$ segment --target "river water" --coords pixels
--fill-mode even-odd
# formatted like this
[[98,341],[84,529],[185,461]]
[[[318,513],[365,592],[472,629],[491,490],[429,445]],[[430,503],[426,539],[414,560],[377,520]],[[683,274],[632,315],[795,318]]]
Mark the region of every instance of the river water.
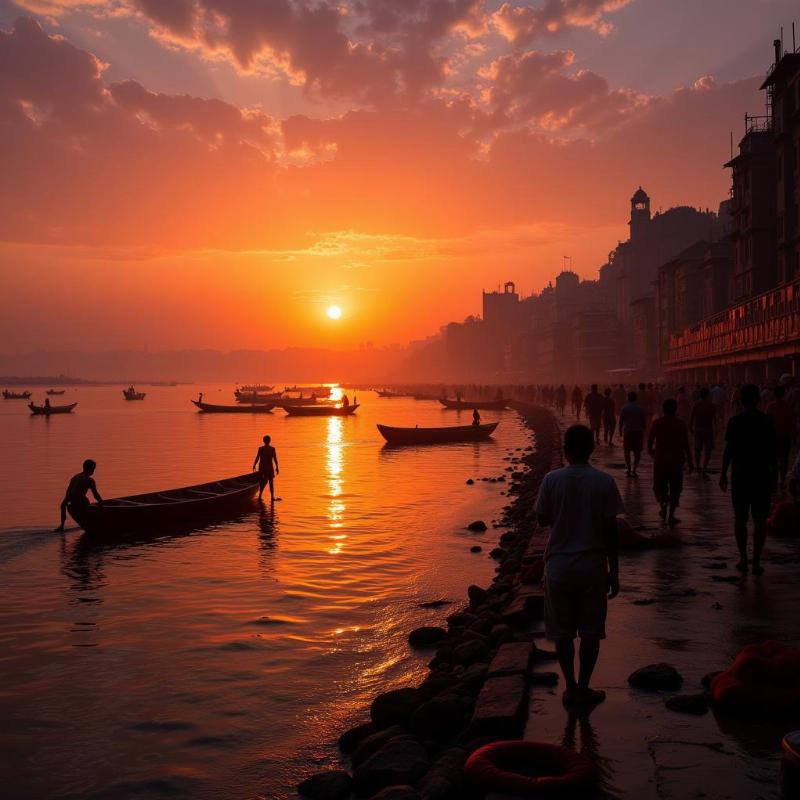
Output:
[[[450,608],[424,609],[418,604],[439,598],[460,601],[469,582],[488,583],[494,568],[487,555],[497,536],[468,534],[463,527],[474,518],[495,519],[505,502],[503,483],[465,484],[465,479],[504,475],[510,455],[530,444],[529,433],[514,412],[484,412],[485,419],[501,419],[493,442],[422,448],[385,449],[374,424],[421,425],[468,424],[470,415],[444,411],[436,402],[378,398],[372,393],[359,393],[360,410],[351,418],[289,418],[279,409],[272,415],[202,415],[188,402],[202,388],[209,402],[232,403],[231,386],[145,387],[144,402],[124,402],[119,387],[71,388],[54,402],[79,402],[75,414],[47,419],[30,417],[22,401],[0,401],[0,655],[0,734],[4,798],[293,798],[295,782],[314,770],[337,763],[336,735],[359,720],[375,693],[422,677],[427,657],[410,651],[405,636],[416,625],[441,623]],[[275,490],[281,501],[233,521],[174,536],[144,537],[122,544],[93,545],[74,527],[62,535],[52,532],[66,481],[88,456],[98,461],[97,484],[105,497],[188,485],[246,472],[264,433],[271,433],[282,466]],[[485,545],[482,555],[468,552],[475,542]]]

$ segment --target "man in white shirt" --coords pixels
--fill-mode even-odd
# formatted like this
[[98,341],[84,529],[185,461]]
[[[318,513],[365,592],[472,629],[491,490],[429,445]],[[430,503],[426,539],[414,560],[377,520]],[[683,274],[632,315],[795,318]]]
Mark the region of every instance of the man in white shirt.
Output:
[[[604,638],[607,600],[617,596],[619,589],[616,516],[625,510],[614,478],[588,464],[595,445],[592,433],[586,426],[576,425],[569,428],[564,434],[564,451],[568,466],[551,472],[543,479],[536,505],[539,524],[550,527],[545,554],[545,622],[547,639],[553,640],[566,684],[563,698],[565,705],[594,705],[606,699],[604,692],[591,689],[589,684],[599,653],[600,640]],[[579,673],[576,681],[574,664],[576,635],[580,636]]]

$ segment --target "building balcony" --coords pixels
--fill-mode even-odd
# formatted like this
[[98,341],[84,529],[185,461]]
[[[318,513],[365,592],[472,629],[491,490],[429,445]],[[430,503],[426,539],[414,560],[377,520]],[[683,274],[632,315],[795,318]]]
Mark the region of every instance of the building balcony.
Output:
[[800,278],[769,291],[740,302],[681,331],[670,335],[666,360],[664,366],[669,369],[740,362],[752,358],[780,357],[800,352]]

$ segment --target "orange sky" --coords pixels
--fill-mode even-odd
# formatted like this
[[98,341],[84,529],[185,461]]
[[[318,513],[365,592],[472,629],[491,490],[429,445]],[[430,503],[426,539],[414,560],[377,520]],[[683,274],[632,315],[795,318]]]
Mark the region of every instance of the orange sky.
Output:
[[[66,348],[247,348],[404,342],[434,333],[442,324],[480,311],[480,291],[512,278],[524,293],[539,289],[559,271],[567,254],[580,274],[592,278],[618,239],[625,238],[629,196],[642,183],[658,209],[680,204],[715,208],[728,192],[729,131],[741,132],[743,114],[763,109],[757,86],[770,54],[770,41],[791,4],[775,1],[773,19],[708,0],[704,14],[683,0],[669,6],[645,0],[558,0],[504,3],[476,0],[347,0],[339,2],[195,0],[0,0],[0,318],[0,352]],[[727,48],[698,46],[720,25],[720,14],[727,18]],[[650,49],[640,44],[647,25],[658,25],[663,35]],[[343,320],[331,323],[323,313],[331,302],[343,307]]]

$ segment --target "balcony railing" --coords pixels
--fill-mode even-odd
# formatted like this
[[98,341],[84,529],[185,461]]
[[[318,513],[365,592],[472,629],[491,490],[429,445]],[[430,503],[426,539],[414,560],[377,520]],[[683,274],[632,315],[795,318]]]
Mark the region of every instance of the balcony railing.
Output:
[[800,278],[733,306],[677,333],[670,334],[666,366],[679,366],[706,360],[718,362],[728,356],[735,356],[757,351],[779,350],[795,344],[800,352]]
[[764,115],[756,116],[745,114],[745,133],[768,131],[772,129],[772,120],[771,116]]

